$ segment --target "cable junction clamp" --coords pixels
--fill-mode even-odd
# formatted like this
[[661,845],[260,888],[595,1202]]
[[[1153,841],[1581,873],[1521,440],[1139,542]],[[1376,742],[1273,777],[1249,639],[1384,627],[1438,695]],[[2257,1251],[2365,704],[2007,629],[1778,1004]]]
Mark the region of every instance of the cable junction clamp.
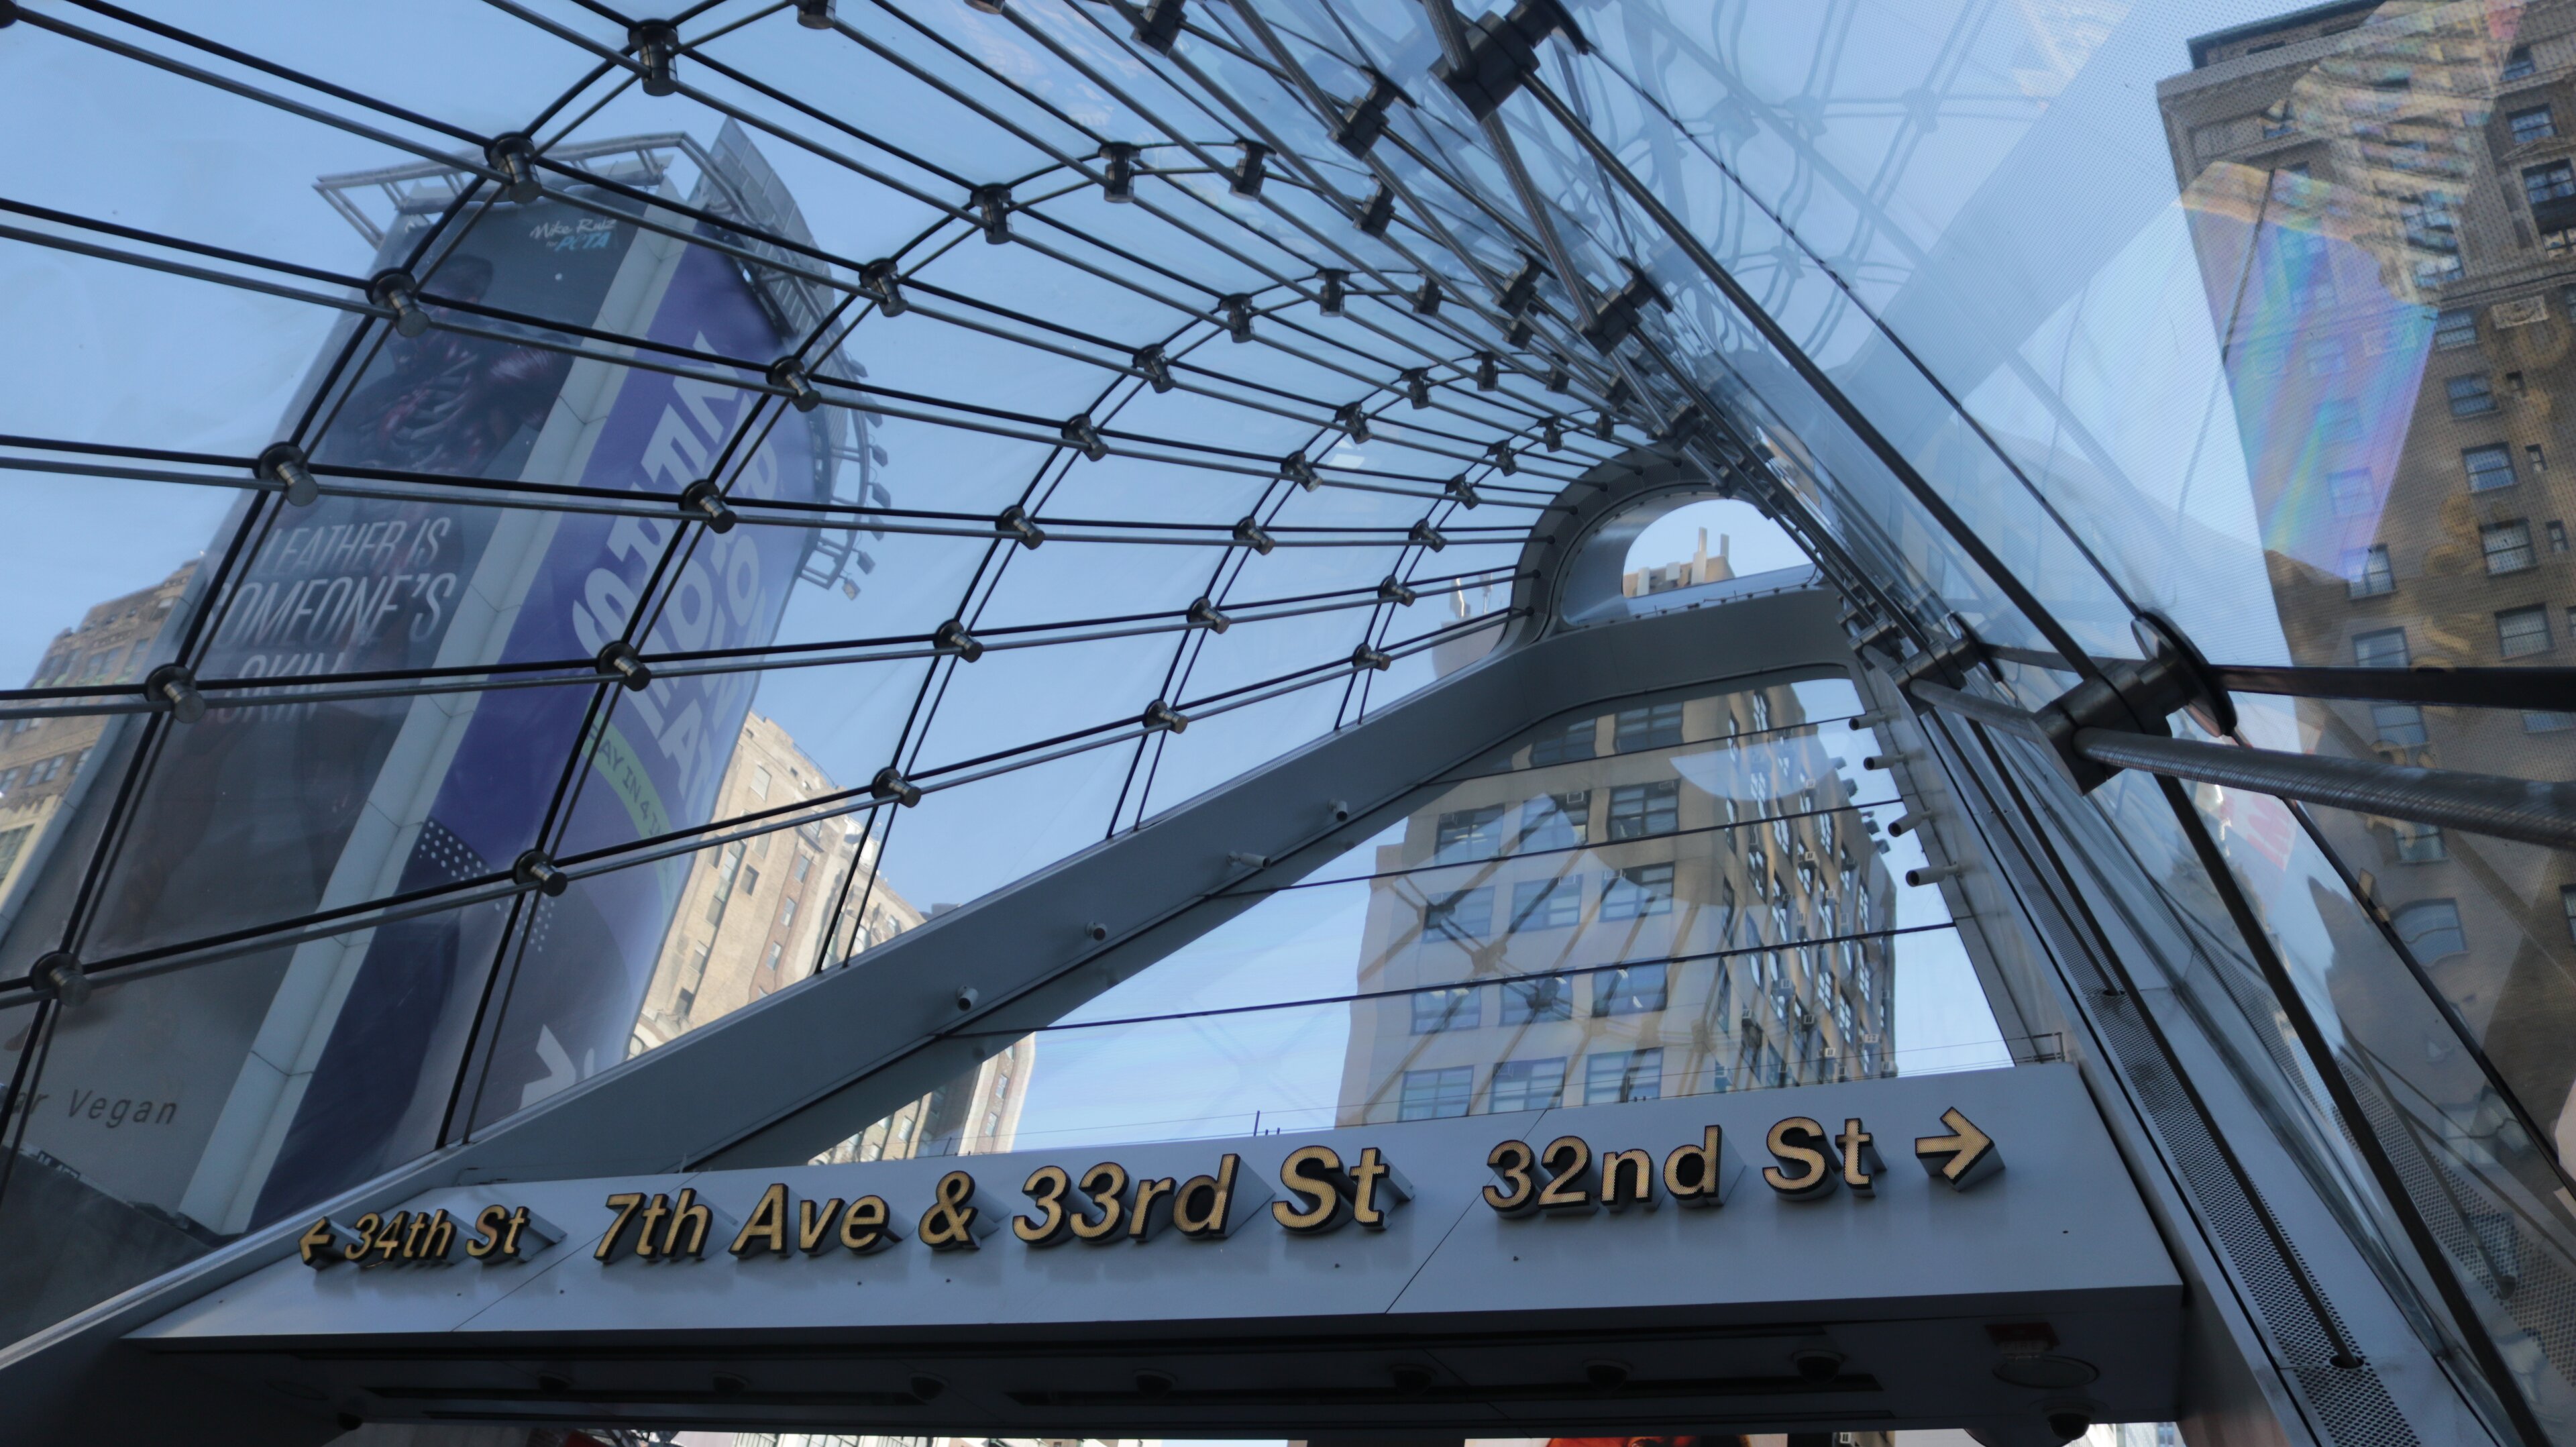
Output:
[[960,619],[952,618],[937,626],[932,639],[935,649],[945,653],[953,653],[966,663],[978,661],[985,651],[985,646],[970,633]]
[[738,521],[738,516],[729,506],[719,485],[711,477],[692,482],[679,496],[679,512],[695,521],[703,523],[712,531],[719,534],[730,532]]
[[485,157],[488,164],[502,176],[501,193],[510,202],[523,205],[533,203],[542,197],[543,187],[536,168],[536,148],[530,137],[523,133],[509,132],[494,137],[485,147]]
[[641,691],[651,685],[654,678],[650,668],[643,663],[635,646],[619,638],[604,645],[594,660],[595,671],[606,677],[613,678],[629,691]]
[[523,888],[532,889],[548,897],[559,897],[566,893],[572,880],[543,850],[531,848],[519,855],[512,867],[512,879]]
[[1325,268],[1319,270],[1319,311],[1323,316],[1340,317],[1346,313],[1346,291],[1349,275],[1345,270]]
[[1222,634],[1232,625],[1232,619],[1216,607],[1208,597],[1202,596],[1189,605],[1185,617],[1191,625],[1204,627],[1215,633]]
[[1443,293],[1436,278],[1426,276],[1411,298],[1412,309],[1419,315],[1429,316],[1437,314],[1443,298]]
[[255,466],[255,474],[282,485],[286,503],[298,507],[307,507],[317,501],[320,494],[319,484],[309,468],[306,454],[292,442],[280,442],[271,445],[260,454]]
[[918,806],[923,792],[896,767],[889,765],[875,774],[870,786],[871,796],[880,803],[890,802],[906,807]]
[[1265,162],[1271,150],[1267,145],[1257,141],[1245,139],[1237,141],[1242,153],[1240,162],[1229,178],[1229,189],[1236,195],[1250,197],[1258,196],[1266,177]]
[[175,722],[194,725],[205,717],[207,705],[195,682],[192,671],[184,665],[175,662],[161,665],[148,675],[142,685],[145,697],[157,707],[166,707]]
[[1250,547],[1257,554],[1266,556],[1277,546],[1274,538],[1251,516],[1246,516],[1234,526],[1232,536],[1237,543]]
[[1253,337],[1253,317],[1252,300],[1248,294],[1238,293],[1222,297],[1220,304],[1227,333],[1231,341],[1238,343],[1249,343]]
[[1335,425],[1345,432],[1354,442],[1366,442],[1372,439],[1368,416],[1361,404],[1354,402],[1343,405],[1336,409],[1334,416]]
[[1368,71],[1371,83],[1367,91],[1344,109],[1332,132],[1332,140],[1355,158],[1364,158],[1384,132],[1387,115],[1393,103],[1400,99],[1410,106],[1415,104],[1410,96],[1383,74],[1372,69]]
[[1133,356],[1133,367],[1149,384],[1156,393],[1170,392],[1175,385],[1170,369],[1168,356],[1161,345],[1155,343],[1140,350]]
[[1535,302],[1537,284],[1544,270],[1536,258],[1525,257],[1523,264],[1498,295],[1499,305],[1506,314],[1517,317]]
[[89,999],[93,990],[93,983],[78,958],[68,951],[56,950],[40,956],[31,967],[27,982],[37,996],[57,1001],[66,1008],[77,1008]]
[[1413,526],[1408,536],[1409,543],[1436,552],[1444,550],[1449,541],[1426,521],[1418,521]]
[[641,70],[640,89],[647,95],[659,97],[675,94],[679,88],[674,67],[681,45],[676,27],[668,21],[655,20],[638,23],[631,28],[629,40]]
[[1185,22],[1185,0],[1153,0],[1142,13],[1133,17],[1133,35],[1136,40],[1158,54],[1168,55]]
[[794,357],[783,357],[772,363],[766,373],[769,382],[786,393],[793,406],[800,412],[811,412],[821,405],[823,397],[808,375],[802,363]]
[[1034,550],[1043,544],[1048,534],[1031,521],[1024,507],[1016,503],[1007,507],[997,516],[995,524],[997,533],[1010,537],[1026,548]]
[[1553,33],[1562,32],[1579,53],[1589,54],[1590,44],[1557,0],[1520,0],[1507,17],[1490,13],[1466,27],[1465,54],[1455,61],[1445,59],[1433,67],[1435,75],[1454,93],[1475,119],[1483,122],[1535,71],[1537,44]]
[[1185,731],[1190,721],[1188,716],[1172,708],[1165,700],[1158,698],[1149,704],[1141,716],[1141,724],[1148,732],[1164,730],[1177,734]]
[[1486,456],[1495,468],[1504,475],[1514,475],[1518,472],[1517,453],[1506,442],[1498,440],[1489,445]]
[[1499,384],[1499,359],[1493,352],[1481,351],[1476,354],[1477,361],[1474,377],[1474,385],[1478,391],[1495,391]]
[[1431,401],[1428,368],[1413,368],[1401,372],[1400,377],[1409,405],[1416,410],[1429,408]]
[[1376,595],[1380,601],[1408,607],[1418,600],[1418,592],[1391,575],[1379,583]]
[[890,257],[864,263],[860,271],[861,290],[876,302],[882,315],[889,317],[900,315],[909,308],[900,288],[901,277],[896,264]]
[[1393,219],[1394,195],[1391,188],[1381,182],[1361,207],[1355,218],[1356,226],[1363,234],[1375,237],[1384,237]]
[[1355,648],[1350,659],[1350,665],[1356,669],[1383,671],[1391,667],[1393,656],[1384,651],[1362,644]]
[[833,28],[837,19],[835,0],[795,0],[798,22],[804,28],[821,30]]
[[1104,166],[1103,195],[1106,202],[1124,204],[1134,200],[1134,182],[1140,149],[1137,145],[1123,142],[1107,142],[1102,146],[1101,157]]
[[1108,456],[1109,449],[1102,440],[1091,417],[1085,413],[1069,418],[1060,427],[1060,439],[1066,445],[1076,448],[1089,460],[1100,461]]
[[1307,491],[1314,491],[1319,485],[1319,480],[1310,462],[1301,451],[1284,456],[1280,464],[1280,477],[1296,484]]
[[1465,474],[1461,473],[1452,477],[1445,486],[1445,495],[1465,508],[1472,509],[1480,505],[1481,497]]
[[971,202],[986,241],[990,244],[1002,244],[1010,239],[1008,216],[1013,206],[1010,186],[1004,182],[976,186],[971,193]]
[[416,338],[428,330],[431,319],[418,300],[418,281],[407,271],[396,268],[379,272],[370,281],[367,294],[373,303],[391,313],[395,333],[406,338]]
[[1552,414],[1545,417],[1542,422],[1542,442],[1544,447],[1551,452],[1563,450],[1565,435],[1562,420]]

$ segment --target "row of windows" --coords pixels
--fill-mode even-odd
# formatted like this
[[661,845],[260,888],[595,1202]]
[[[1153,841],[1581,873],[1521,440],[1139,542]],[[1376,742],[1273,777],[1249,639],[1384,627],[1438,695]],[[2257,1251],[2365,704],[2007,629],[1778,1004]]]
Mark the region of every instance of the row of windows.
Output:
[[[2381,493],[2373,472],[2365,467],[2332,471],[2327,478],[2327,497],[2331,511],[2338,517],[2370,517],[2381,508]],[[2491,444],[2462,449],[2462,463],[2469,492],[2480,493],[2515,486],[2520,480],[2508,445]],[[2545,450],[2536,443],[2524,446],[2526,464],[2535,475],[2548,472]]]
[[[1600,876],[1598,919],[1627,920],[1668,914],[1672,911],[1674,864],[1661,863],[1608,871]],[[1507,933],[1576,926],[1583,918],[1584,884],[1580,875],[1523,881],[1514,885]],[[1445,895],[1424,905],[1423,935],[1464,941],[1485,939],[1493,934],[1494,887],[1486,886]]]
[[88,751],[81,749],[40,760],[33,764],[0,769],[0,795],[17,786],[34,787],[51,781],[76,770]]
[[[1592,789],[1546,794],[1520,803],[1515,829],[1506,831],[1511,806],[1499,803],[1443,812],[1435,816],[1433,864],[1467,863],[1496,858],[1507,852],[1525,853],[1585,846],[1595,842],[1591,821]],[[1679,831],[1680,781],[1664,780],[1610,788],[1604,819],[1604,835],[1612,842],[1669,834]],[[1812,817],[1820,846],[1827,854],[1835,850],[1836,816],[1832,809],[1819,809],[1818,790],[1810,786],[1799,793],[1797,812]],[[1784,853],[1794,847],[1791,818],[1784,813],[1769,819],[1771,835]],[[1735,799],[1720,799],[1726,824],[1738,823]]]
[[[2502,576],[2536,567],[2538,549],[2527,519],[2484,525],[2479,533],[2485,570],[2490,576]],[[2385,543],[2345,551],[2342,568],[2350,597],[2355,599],[2392,594],[2396,586],[2389,550]],[[2545,543],[2551,554],[2564,554],[2570,549],[2565,524],[2552,519],[2544,524]]]
[[[1663,963],[1647,963],[1594,972],[1589,1014],[1594,1018],[1661,1012],[1668,1005],[1668,966]],[[1509,1025],[1571,1020],[1574,1015],[1575,979],[1570,976],[1552,975],[1499,981],[1499,1024]],[[1411,1032],[1421,1034],[1477,1028],[1482,1025],[1485,988],[1477,984],[1416,991],[1411,997]]]
[[[2390,918],[2395,933],[2420,963],[2432,963],[2450,955],[2466,952],[2469,947],[2456,900],[2447,897],[2414,901],[2398,907]],[[2563,918],[2572,944],[2576,942],[2576,885],[2567,885],[2560,888]]]
[[[1591,1105],[1648,1101],[1660,1098],[1663,1072],[1661,1047],[1627,1051],[1597,1052],[1584,1058],[1581,1077],[1582,1103]],[[1495,1113],[1553,1108],[1564,1104],[1569,1062],[1564,1056],[1544,1059],[1502,1062],[1493,1067],[1485,1110]],[[1407,1121],[1470,1115],[1475,1091],[1475,1066],[1405,1071],[1399,1088],[1398,1118]]]
[[[2549,605],[2538,604],[2497,611],[2494,616],[2499,654],[2506,659],[2523,658],[2551,652],[2555,645]],[[2353,640],[2356,667],[2404,669],[2409,666],[2404,627],[2399,627],[2357,634]],[[2565,623],[2571,634],[2576,636],[2576,608],[2568,608]]]

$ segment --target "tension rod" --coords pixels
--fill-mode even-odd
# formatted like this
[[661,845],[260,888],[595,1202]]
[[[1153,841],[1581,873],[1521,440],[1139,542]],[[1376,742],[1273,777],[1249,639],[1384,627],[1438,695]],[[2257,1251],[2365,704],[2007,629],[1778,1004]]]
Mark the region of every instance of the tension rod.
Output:
[[2079,778],[2133,768],[2179,779],[2254,790],[2322,806],[2452,828],[2559,849],[2576,848],[2576,785],[2208,743],[2098,726],[2051,728],[2044,716],[1964,693],[1925,678],[1907,684],[1914,696],[1941,709],[2029,739],[2091,767],[2070,769]]

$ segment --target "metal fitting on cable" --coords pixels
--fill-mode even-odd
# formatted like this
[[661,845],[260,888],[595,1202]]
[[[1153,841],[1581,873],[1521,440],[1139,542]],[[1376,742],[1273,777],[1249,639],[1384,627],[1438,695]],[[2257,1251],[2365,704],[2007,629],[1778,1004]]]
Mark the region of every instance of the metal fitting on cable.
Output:
[[1903,878],[1909,887],[1919,887],[1958,878],[1966,872],[1964,864],[1949,863],[1918,868],[1908,870]]
[[1334,421],[1354,442],[1367,442],[1372,438],[1367,414],[1361,404],[1355,402],[1340,406],[1335,412]]
[[997,516],[995,525],[998,533],[1013,538],[1026,549],[1034,550],[1041,546],[1046,539],[1046,533],[1032,522],[1023,506],[1015,503],[1007,507]]
[[1228,336],[1232,342],[1243,343],[1251,341],[1253,336],[1253,317],[1252,302],[1249,295],[1238,293],[1223,297],[1220,303]]
[[[976,212],[985,240],[990,244],[1002,244],[1010,239],[1008,217],[1012,208],[1011,187],[1003,182],[976,186],[971,193],[971,203]],[[994,14],[1000,9],[996,4]]]
[[1414,368],[1403,371],[1400,376],[1409,405],[1416,410],[1428,408],[1431,402],[1430,382],[1427,368]]
[[310,470],[305,453],[292,442],[280,442],[271,445],[260,454],[255,467],[256,475],[281,483],[286,503],[298,507],[307,507],[317,501],[320,494],[318,482]]
[[180,663],[167,663],[151,671],[141,686],[145,696],[156,708],[166,707],[174,720],[182,724],[194,724],[203,720],[208,707],[195,683],[192,671]]
[[94,986],[78,958],[69,951],[57,950],[40,955],[33,963],[28,977],[31,989],[38,997],[54,1000],[66,1008],[77,1008],[89,999]]
[[1466,508],[1473,509],[1480,504],[1482,499],[1465,474],[1461,473],[1452,477],[1445,486],[1445,495]]
[[654,678],[650,668],[642,662],[639,653],[631,643],[621,639],[611,641],[602,647],[594,660],[595,672],[613,678],[629,691],[641,691],[651,685]]
[[1562,32],[1579,53],[1589,53],[1590,44],[1557,0],[1522,0],[1507,15],[1494,12],[1464,26],[1462,55],[1455,61],[1443,60],[1433,66],[1433,72],[1451,91],[1479,122],[1492,114],[1536,69],[1536,46],[1552,33]]
[[1474,374],[1474,386],[1481,391],[1495,391],[1499,383],[1499,360],[1495,353],[1481,351],[1476,354],[1477,362]]
[[986,648],[964,626],[961,619],[952,618],[938,626],[933,635],[934,647],[943,652],[953,652],[965,663],[976,662],[983,654]]
[[1614,438],[1615,422],[1613,414],[1606,409],[1597,414],[1592,427],[1592,433],[1597,440],[1608,441]]
[[890,765],[880,770],[874,777],[870,786],[871,795],[878,802],[891,802],[906,807],[917,806],[922,796],[922,790],[911,782],[900,770]]
[[1388,112],[1394,101],[1401,99],[1412,106],[1411,97],[1383,74],[1371,69],[1369,90],[1345,108],[1332,133],[1332,139],[1353,157],[1364,157],[1383,133]]
[[1086,413],[1077,415],[1065,421],[1060,428],[1060,439],[1065,445],[1077,448],[1088,460],[1097,461],[1105,459],[1109,450],[1101,439],[1092,418]]
[[1901,837],[1905,834],[1919,827],[1919,821],[1910,814],[1906,814],[1892,821],[1886,827],[1886,833],[1892,838]]
[[1904,755],[1900,753],[1891,754],[1875,754],[1864,757],[1861,768],[1868,771],[1887,771],[1906,761]]
[[1704,413],[1697,402],[1686,402],[1666,419],[1659,441],[1677,445],[1689,441],[1704,423]]
[[1256,554],[1267,556],[1276,546],[1275,540],[1260,525],[1254,517],[1246,516],[1235,525],[1232,534],[1235,541],[1253,549]]
[[517,204],[529,204],[541,199],[543,187],[536,168],[536,148],[531,138],[523,133],[511,132],[496,136],[486,145],[485,156],[488,164],[502,176],[501,192],[506,199]]
[[1387,652],[1362,644],[1355,648],[1350,660],[1351,666],[1358,669],[1384,671],[1391,666],[1394,658]]
[[674,67],[681,43],[676,27],[668,21],[653,20],[637,23],[630,32],[630,39],[641,73],[641,91],[650,96],[666,96],[676,93],[678,88]]
[[1551,452],[1563,450],[1564,442],[1564,429],[1560,419],[1551,414],[1542,420],[1542,442],[1545,448]]
[[[1552,393],[1562,394],[1569,392],[1571,379],[1570,374],[1562,364],[1552,364],[1544,383],[1545,389]],[[1551,442],[1552,451],[1557,444]]]
[[1375,237],[1383,237],[1391,224],[1394,205],[1394,196],[1391,188],[1381,183],[1362,206],[1355,218],[1356,226],[1363,234]]
[[1515,349],[1523,349],[1529,346],[1534,336],[1534,326],[1526,315],[1514,319],[1506,332],[1506,340],[1508,345]]
[[800,412],[812,412],[824,399],[799,360],[793,357],[783,357],[772,363],[767,370],[767,378],[774,385],[786,392],[793,406]]
[[1418,593],[1391,575],[1379,583],[1377,594],[1378,600],[1401,606],[1410,606],[1417,601]]
[[1167,730],[1177,734],[1185,731],[1190,721],[1188,716],[1172,708],[1165,700],[1158,698],[1150,703],[1141,716],[1140,722],[1147,731]]
[[901,277],[896,264],[891,258],[883,258],[863,264],[860,273],[861,290],[877,302],[881,314],[889,317],[901,314],[909,308],[900,288]]
[[519,855],[513,865],[512,874],[514,881],[524,888],[533,889],[549,897],[559,897],[567,893],[571,878],[540,849],[531,848]]
[[1486,456],[1496,470],[1507,476],[1516,474],[1518,469],[1516,452],[1505,442],[1499,440],[1489,445]]
[[1140,148],[1134,144],[1121,142],[1106,142],[1101,149],[1104,173],[1103,194],[1106,202],[1124,204],[1134,200],[1134,181]]
[[1301,453],[1292,453],[1282,459],[1280,465],[1280,477],[1296,484],[1305,490],[1312,491],[1319,486],[1319,480],[1310,461]]
[[1426,276],[1411,298],[1412,309],[1418,314],[1425,316],[1436,315],[1443,300],[1443,293],[1435,277]]
[[986,14],[998,15],[1004,12],[1004,0],[965,0],[969,7]]
[[1416,521],[1408,536],[1409,543],[1436,552],[1445,549],[1448,540],[1426,521]]
[[1160,344],[1146,346],[1134,355],[1133,366],[1147,381],[1156,393],[1170,392],[1175,385],[1166,353]]
[[1525,256],[1523,265],[1509,280],[1498,297],[1498,303],[1506,315],[1517,316],[1526,310],[1535,301],[1537,284],[1543,273],[1543,268],[1537,259]]
[[695,480],[680,494],[678,506],[681,513],[695,521],[702,522],[712,531],[719,534],[730,532],[739,519],[729,506],[720,486],[712,478]]
[[812,29],[832,29],[837,19],[835,0],[795,0],[798,22],[802,27]]
[[1185,18],[1185,0],[1152,0],[1133,26],[1134,39],[1159,54],[1168,55],[1182,28]]
[[1856,716],[1846,721],[1850,727],[1874,729],[1892,721],[1894,714],[1887,710],[1874,710]]
[[1323,316],[1340,317],[1346,314],[1346,290],[1349,273],[1343,270],[1326,268],[1319,270],[1318,277],[1320,287],[1319,310]]
[[1192,625],[1206,628],[1215,633],[1222,634],[1230,628],[1232,621],[1230,617],[1215,607],[1210,598],[1203,595],[1190,604],[1185,615],[1186,621]]
[[397,268],[379,272],[370,280],[368,292],[371,301],[392,314],[394,331],[403,338],[417,338],[430,327],[430,318],[417,299],[418,283],[410,273]]
[[1254,140],[1244,139],[1237,142],[1242,154],[1238,166],[1229,174],[1229,189],[1236,195],[1251,197],[1259,194],[1266,176],[1265,161],[1271,150],[1267,145]]

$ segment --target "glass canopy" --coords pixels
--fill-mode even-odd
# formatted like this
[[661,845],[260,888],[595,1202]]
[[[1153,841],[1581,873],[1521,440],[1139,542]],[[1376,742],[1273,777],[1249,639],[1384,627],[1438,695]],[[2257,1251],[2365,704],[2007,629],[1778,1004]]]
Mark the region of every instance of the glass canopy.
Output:
[[[2204,740],[2554,782],[2576,779],[2575,442],[2554,405],[2576,368],[2576,8],[2466,0],[1905,0],[1778,8],[1739,0],[1529,0],[1490,16],[1395,0],[710,0],[667,14],[578,0],[228,6],[0,0],[0,122],[24,138],[0,184],[0,680],[0,842],[0,1040],[14,1176],[52,1170],[139,1211],[131,1271],[43,1296],[22,1331],[706,1025],[1556,626],[1529,543],[1616,470],[1677,466],[1719,520],[1638,548],[1620,618],[1775,585],[1832,587],[1898,659],[1972,638],[1979,698],[2032,708],[2142,650],[2142,619],[2189,642],[2236,708]],[[2576,867],[2546,846],[2128,773],[2083,799],[2021,740],[1997,739],[1977,764],[2044,824],[2196,917],[2219,995],[2392,1272],[2529,1368],[2501,1400],[2570,1392],[2569,1299],[2576,1210],[2560,1158],[2576,1134]],[[1393,990],[1414,1022],[1515,1008],[1509,982],[1301,980],[1284,954],[1216,993],[1269,1005]],[[1431,933],[1509,914],[1433,832],[1382,839]],[[1366,859],[1275,890],[1260,910],[1368,917],[1389,871]],[[1495,1100],[1495,1061],[1394,1077],[1385,1113]],[[1108,997],[1042,1042],[1160,1027]],[[999,1041],[976,1100],[1032,1059]]]

